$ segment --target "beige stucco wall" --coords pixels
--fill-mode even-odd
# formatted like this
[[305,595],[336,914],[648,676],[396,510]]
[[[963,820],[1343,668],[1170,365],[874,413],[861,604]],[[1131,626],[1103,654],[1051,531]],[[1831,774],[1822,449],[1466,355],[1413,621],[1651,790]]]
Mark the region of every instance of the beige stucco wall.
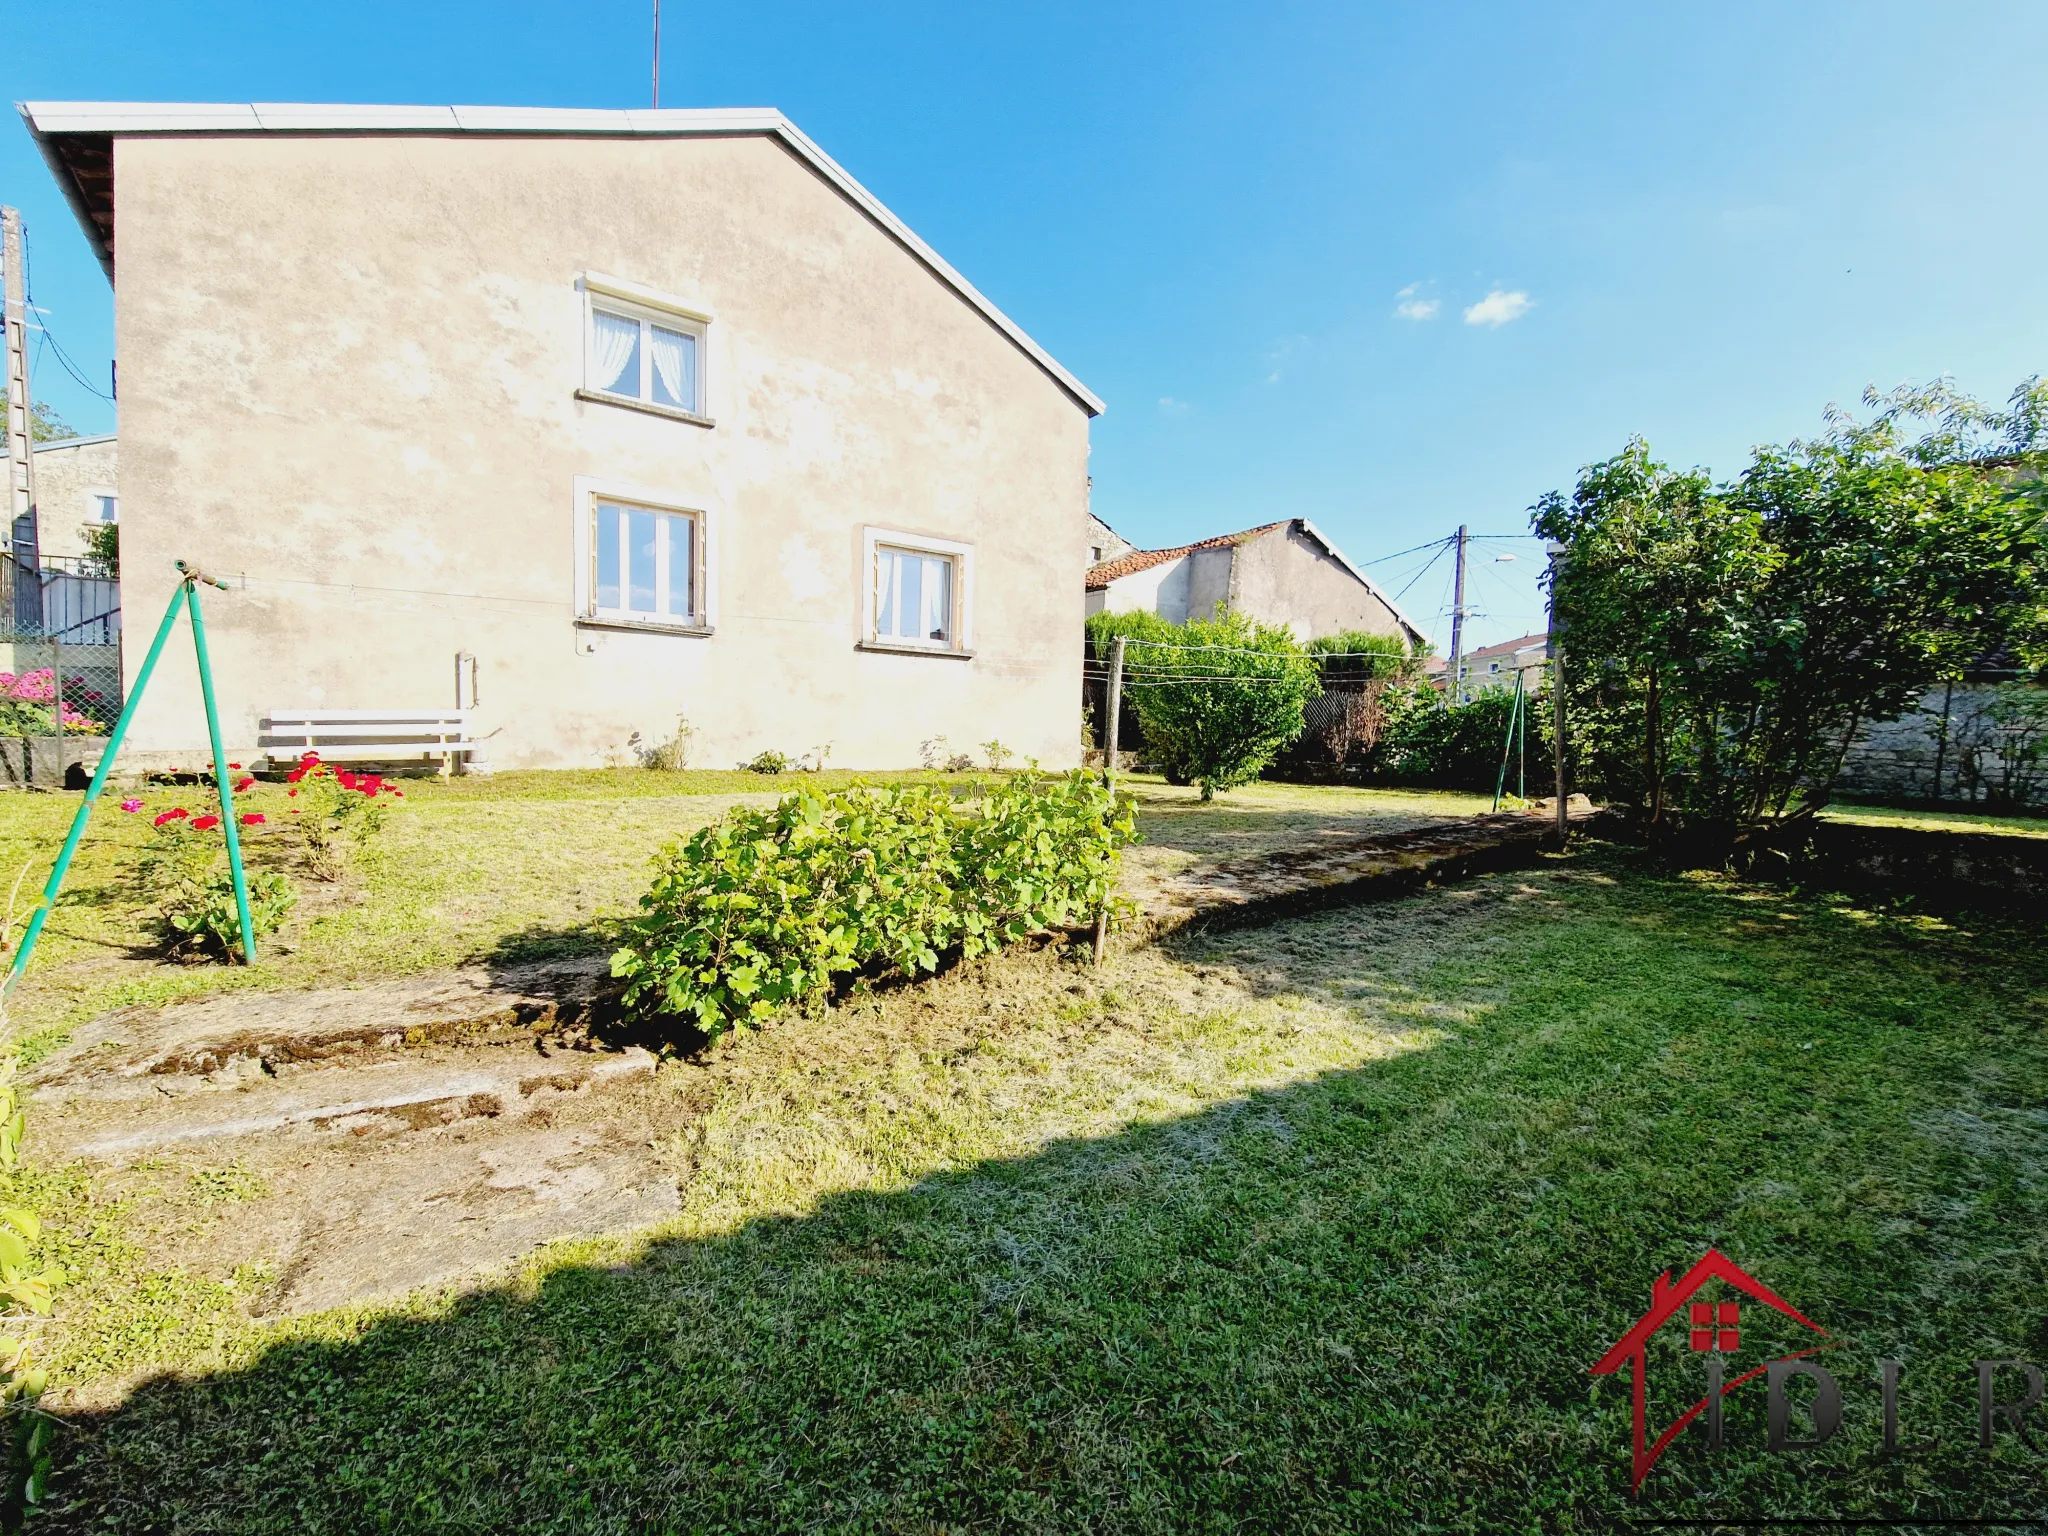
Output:
[[[432,708],[453,703],[456,651],[482,659],[479,723],[496,766],[600,763],[636,730],[658,738],[685,712],[697,732],[693,762],[723,767],[768,747],[796,754],[830,742],[835,766],[909,766],[923,738],[1002,741],[1053,766],[1076,759],[1088,431],[1083,409],[1011,341],[791,154],[769,139],[271,138],[122,139],[116,149],[125,601],[140,628],[164,602],[178,556],[228,577],[234,590],[205,596],[228,737],[245,745],[269,708]],[[702,639],[581,627],[573,615],[574,478],[580,475],[656,489],[709,515],[716,634]],[[589,270],[662,290],[713,316],[704,364],[710,429],[573,396],[582,381],[582,274]],[[860,652],[865,524],[967,542],[974,548],[973,660]],[[134,728],[140,752],[192,754],[205,740],[194,675],[182,652],[154,686]]]
[[35,452],[39,550],[43,556],[79,556],[85,552],[84,530],[88,522],[97,522],[97,508],[91,498],[99,494],[117,495],[118,443],[113,437],[87,437],[39,445]]
[[1392,610],[1311,537],[1290,524],[1236,547],[1231,606],[1265,623],[1287,625],[1302,640],[1349,629],[1396,636],[1404,633]]

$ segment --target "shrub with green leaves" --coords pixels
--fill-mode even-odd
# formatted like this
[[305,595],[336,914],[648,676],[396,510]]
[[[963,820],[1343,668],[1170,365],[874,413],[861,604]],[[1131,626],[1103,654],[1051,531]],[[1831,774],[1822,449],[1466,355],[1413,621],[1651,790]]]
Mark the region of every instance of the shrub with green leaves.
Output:
[[[241,933],[238,908],[217,815],[192,816],[179,806],[156,817],[151,838],[144,846],[132,877],[136,894],[154,910],[156,932],[173,953],[228,959],[241,954]],[[245,861],[245,881],[254,933],[259,937],[281,929],[297,899],[290,879],[280,870],[259,868]],[[262,824],[261,814],[248,814],[244,823]]]
[[1317,665],[1286,628],[1258,624],[1240,614],[1222,613],[1215,619],[1172,627],[1172,639],[1126,636],[1126,687],[1149,744],[1169,776],[1199,785],[1203,800],[1255,778],[1304,729],[1304,706],[1321,688]]
[[948,950],[972,959],[1042,931],[1070,927],[1091,917],[1110,896],[1119,848],[1135,838],[1134,802],[1077,771],[1059,779],[1024,774],[963,799],[929,786],[860,787],[828,795],[800,790],[769,810],[741,807],[658,855],[656,878],[613,961],[613,975],[626,979],[625,1003],[646,1015],[686,1018],[708,1034],[768,1018],[782,1008],[816,1001],[839,977],[862,971],[913,977],[934,971]]

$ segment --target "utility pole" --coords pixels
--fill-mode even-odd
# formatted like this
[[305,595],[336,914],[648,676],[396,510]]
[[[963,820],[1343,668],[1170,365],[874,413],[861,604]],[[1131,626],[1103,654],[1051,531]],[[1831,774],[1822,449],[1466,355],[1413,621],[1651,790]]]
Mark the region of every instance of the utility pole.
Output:
[[1552,695],[1555,814],[1555,831],[1558,849],[1563,850],[1567,843],[1568,825],[1565,738],[1566,724],[1563,625],[1557,606],[1557,584],[1565,561],[1565,546],[1551,542],[1547,547],[1549,562],[1547,637]]
[[[1119,728],[1126,636],[1113,637],[1106,695],[1106,716],[1104,786],[1113,790],[1119,739]],[[1106,949],[1108,919],[1113,892],[1106,890],[1097,917],[1093,947],[1093,964],[1100,965]]]
[[1455,571],[1450,656],[1446,704],[1462,702],[1462,632],[1465,613],[1465,596],[1468,532],[1467,525],[1460,524],[1456,532]]
[[660,0],[653,0],[653,58],[652,81],[652,105],[654,109],[659,110],[660,40]]
[[0,262],[4,262],[7,413],[6,432],[9,473],[8,529],[16,579],[13,621],[40,624],[40,587],[31,592],[22,586],[24,545],[30,552],[25,567],[31,583],[35,582],[37,534],[32,402],[29,382],[22,226],[18,209],[0,207]]

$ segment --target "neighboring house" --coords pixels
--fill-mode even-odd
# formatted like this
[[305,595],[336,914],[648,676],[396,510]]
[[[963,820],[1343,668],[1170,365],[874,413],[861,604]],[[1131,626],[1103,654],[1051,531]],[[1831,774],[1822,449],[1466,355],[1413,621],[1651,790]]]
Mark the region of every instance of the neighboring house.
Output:
[[1421,632],[1370,579],[1307,519],[1288,519],[1170,549],[1126,551],[1090,567],[1085,581],[1088,613],[1149,611],[1173,622],[1210,618],[1220,606],[1263,623],[1288,627],[1303,640],[1348,629],[1401,637],[1412,649],[1422,642]]
[[34,449],[37,496],[38,549],[42,558],[79,559],[87,553],[86,535],[89,528],[118,522],[118,442],[114,434],[57,439],[37,444]]
[[[1101,402],[785,118],[773,110],[598,111],[347,106],[31,104],[22,112],[110,276],[121,377],[123,574],[129,602],[153,623],[183,557],[230,582],[204,599],[229,743],[246,752],[271,709],[430,709],[454,704],[457,653],[480,659],[478,729],[496,766],[594,764],[689,717],[697,760],[723,766],[770,748],[796,754],[829,744],[835,765],[913,766],[923,739],[993,740],[1052,765],[1074,761],[1082,611],[1072,581],[1085,553],[1089,421]],[[196,680],[184,666],[160,671],[131,737],[153,759],[197,756],[206,738]]]
[[[1462,696],[1466,697],[1490,687],[1513,688],[1519,674],[1527,691],[1533,693],[1541,686],[1549,655],[1547,634],[1537,633],[1475,649],[1465,654],[1461,664]],[[1433,655],[1423,662],[1424,679],[1442,690],[1449,668],[1448,658]]]
[[1124,538],[1099,518],[1090,513],[1087,518],[1088,536],[1087,562],[1090,568],[1134,550],[1136,546]]

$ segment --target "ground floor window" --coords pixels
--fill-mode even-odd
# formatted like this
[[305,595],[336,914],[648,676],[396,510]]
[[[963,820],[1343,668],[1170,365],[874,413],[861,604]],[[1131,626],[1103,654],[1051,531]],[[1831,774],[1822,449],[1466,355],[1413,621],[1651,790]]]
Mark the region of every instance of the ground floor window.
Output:
[[869,571],[867,641],[878,645],[955,652],[965,650],[971,550],[967,545],[870,529],[867,540]]
[[706,537],[706,514],[700,509],[659,503],[636,494],[609,494],[609,488],[584,482],[579,487],[581,499],[579,611],[585,618],[695,629],[708,628]]

